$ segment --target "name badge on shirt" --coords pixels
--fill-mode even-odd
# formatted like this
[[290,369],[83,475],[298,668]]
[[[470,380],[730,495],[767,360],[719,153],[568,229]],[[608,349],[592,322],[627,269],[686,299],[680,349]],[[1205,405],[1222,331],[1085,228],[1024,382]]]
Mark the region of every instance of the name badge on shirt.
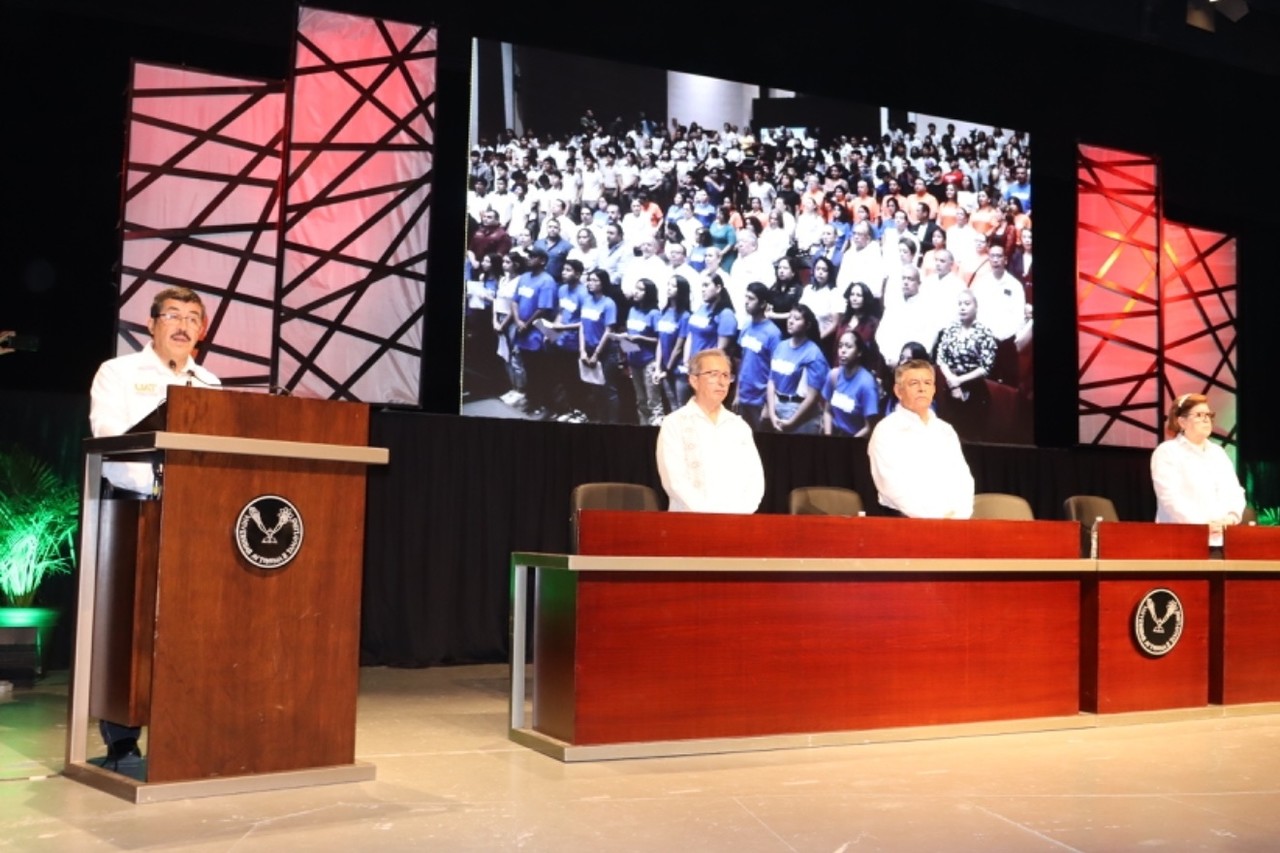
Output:
[[853,413],[856,408],[856,401],[851,397],[841,392],[837,391],[833,393],[830,403],[833,407],[841,411],[848,413]]
[[154,383],[135,383],[134,388],[134,393],[141,395],[156,395],[158,392],[158,386]]
[[791,362],[781,359],[774,358],[771,362],[770,367],[771,371],[783,376],[788,376],[795,372],[797,365]]
[[743,348],[750,350],[758,355],[761,351],[763,346],[763,342],[756,338],[751,336],[744,336],[740,342]]
[[658,324],[658,331],[665,334],[670,334],[676,332],[678,328],[678,324],[674,321],[670,320],[661,320]]
[[689,324],[698,328],[704,329],[710,326],[711,318],[706,315],[692,315],[689,320]]
[[532,298],[536,293],[536,288],[529,285],[523,285],[518,288],[519,295],[524,298]]
[[633,332],[643,332],[647,327],[647,325],[643,318],[634,318],[628,320],[627,329]]
[[578,308],[578,302],[569,298],[562,298],[559,303],[562,310],[568,314],[573,314]]
[[592,308],[584,306],[582,310],[582,318],[586,320],[597,321],[601,320],[602,313],[599,308]]

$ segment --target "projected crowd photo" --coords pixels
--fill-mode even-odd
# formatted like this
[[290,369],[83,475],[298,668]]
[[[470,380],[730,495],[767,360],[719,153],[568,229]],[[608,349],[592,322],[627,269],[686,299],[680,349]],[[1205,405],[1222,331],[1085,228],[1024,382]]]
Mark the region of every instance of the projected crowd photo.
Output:
[[[692,397],[686,367],[694,353],[717,346],[730,354],[734,368],[732,407],[758,431],[862,437],[894,406],[893,369],[900,360],[923,357],[936,365],[936,410],[968,441],[1032,444],[1032,177],[1029,135],[1025,132],[889,107],[849,105],[849,121],[833,120],[830,100],[806,122],[804,96],[684,75],[656,95],[656,109],[605,100],[601,93],[654,84],[652,69],[592,61],[609,86],[584,86],[570,63],[554,110],[521,96],[521,73],[538,74],[539,90],[557,72],[544,53],[502,44],[506,75],[478,64],[467,201],[462,414],[583,423],[654,425]],[[696,97],[701,88],[746,93],[723,104]]]

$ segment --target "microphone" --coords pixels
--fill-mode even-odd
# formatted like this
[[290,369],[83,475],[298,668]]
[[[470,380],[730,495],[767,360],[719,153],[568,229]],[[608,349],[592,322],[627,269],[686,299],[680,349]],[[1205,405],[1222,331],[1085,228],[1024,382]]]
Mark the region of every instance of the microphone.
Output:
[[171,359],[168,363],[169,368],[174,374],[186,377],[185,387],[193,387],[194,382],[198,382],[203,386],[207,386],[210,384],[199,378],[191,367],[180,373],[177,368],[176,361]]
[[[194,378],[194,374],[189,368],[184,374],[187,378],[186,387],[192,387],[192,382]],[[176,361],[170,358],[168,365],[172,373],[177,374],[179,373],[177,367]]]

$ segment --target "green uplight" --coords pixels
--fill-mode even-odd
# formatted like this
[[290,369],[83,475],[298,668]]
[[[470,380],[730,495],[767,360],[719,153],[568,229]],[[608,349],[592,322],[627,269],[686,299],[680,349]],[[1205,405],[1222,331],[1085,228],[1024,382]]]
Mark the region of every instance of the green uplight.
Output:
[[54,608],[28,607],[6,607],[0,609],[0,628],[23,628],[50,629],[56,626],[60,613]]

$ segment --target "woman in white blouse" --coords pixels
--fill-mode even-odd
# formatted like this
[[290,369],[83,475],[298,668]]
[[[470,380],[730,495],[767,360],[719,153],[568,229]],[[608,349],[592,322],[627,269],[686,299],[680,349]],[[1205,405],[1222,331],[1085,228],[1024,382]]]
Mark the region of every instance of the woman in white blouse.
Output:
[[1158,446],[1152,455],[1151,470],[1157,502],[1156,522],[1210,525],[1212,537],[1220,540],[1222,526],[1239,524],[1245,508],[1245,495],[1230,459],[1222,447],[1211,440],[1214,416],[1205,395],[1190,393],[1177,397],[1169,411],[1166,423],[1166,433],[1170,438]]

